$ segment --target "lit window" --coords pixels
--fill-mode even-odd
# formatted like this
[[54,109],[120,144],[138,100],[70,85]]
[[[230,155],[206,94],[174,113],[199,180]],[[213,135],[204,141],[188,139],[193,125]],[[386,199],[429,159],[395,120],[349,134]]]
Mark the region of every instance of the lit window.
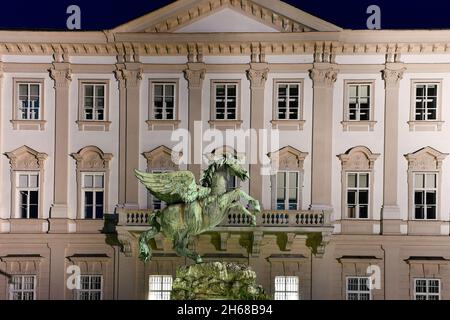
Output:
[[18,83],[18,119],[23,120],[39,120],[41,116],[40,114],[41,98],[41,83]]
[[434,83],[431,84],[427,83],[416,83],[415,86],[415,121],[437,120],[438,96],[438,84]]
[[149,295],[148,299],[151,300],[170,300],[170,295],[172,288],[172,277],[170,276],[161,276],[153,275],[149,277]]
[[300,113],[300,83],[277,83],[277,114],[278,120],[298,120]]
[[106,88],[105,84],[83,84],[84,96],[83,94],[84,103],[83,107],[84,113],[84,120],[103,121],[105,120],[105,96]]
[[369,121],[371,112],[371,96],[370,98],[371,90],[371,84],[348,84],[348,121]]
[[102,300],[102,291],[103,277],[100,275],[80,275],[80,289],[76,291],[76,300]]
[[39,210],[39,173],[21,173],[23,172],[17,174],[17,188],[18,208],[19,212],[18,217],[26,219],[37,219]]
[[215,114],[216,120],[237,120],[237,101],[238,85],[234,83],[215,83],[215,102],[214,100],[215,108]]
[[347,296],[347,300],[372,300],[372,293],[370,289],[370,285],[371,277],[348,277],[346,280]]
[[414,176],[414,205],[415,219],[427,219],[432,220],[436,219],[437,197],[437,173],[416,173]]
[[277,175],[277,210],[298,210],[298,206],[299,182],[299,172],[278,172]]
[[36,300],[36,276],[32,275],[14,275],[11,279],[9,295],[11,300]]
[[368,218],[369,198],[369,173],[347,173],[347,202],[348,218],[355,218],[364,219]]
[[440,280],[438,279],[415,279],[414,286],[415,301],[416,300],[440,300]]
[[155,120],[175,120],[175,99],[176,83],[153,83],[153,96],[153,115]]
[[276,276],[275,279],[275,300],[299,300],[299,281],[298,277],[294,276]]
[[102,219],[104,211],[104,173],[90,173],[88,174],[83,174],[83,182],[82,195],[83,199],[84,219]]

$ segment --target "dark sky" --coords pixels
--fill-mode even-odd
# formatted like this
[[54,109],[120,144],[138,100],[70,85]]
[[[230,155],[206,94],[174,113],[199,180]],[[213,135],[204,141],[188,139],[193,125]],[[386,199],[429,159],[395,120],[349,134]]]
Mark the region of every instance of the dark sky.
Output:
[[[83,30],[98,30],[109,29],[161,7],[173,1],[169,0],[36,0],[24,0],[20,1],[2,0],[2,9],[0,13],[0,29],[65,29],[67,17],[66,10],[69,5],[75,4],[80,6],[82,15],[81,26]],[[347,29],[365,29],[367,17],[366,10],[368,6],[374,4],[380,6],[382,15],[381,24],[382,29],[450,29],[450,0],[430,0],[426,1],[410,0],[284,0],[288,3],[330,22]]]

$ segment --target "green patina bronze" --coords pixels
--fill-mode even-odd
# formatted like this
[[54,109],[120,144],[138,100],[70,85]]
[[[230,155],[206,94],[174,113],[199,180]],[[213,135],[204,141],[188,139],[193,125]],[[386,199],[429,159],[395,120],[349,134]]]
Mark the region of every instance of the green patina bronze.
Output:
[[[260,212],[260,203],[238,188],[227,192],[228,181],[234,176],[244,181],[249,178],[248,173],[234,156],[225,154],[212,161],[203,174],[201,181],[201,186],[197,185],[193,173],[189,171],[182,171],[154,174],[142,172],[135,170],[136,176],[152,195],[168,204],[162,211],[154,211],[149,217],[150,228],[141,234],[139,243],[141,260],[146,261],[150,260],[153,252],[147,243],[160,233],[173,241],[174,249],[178,255],[190,258],[197,263],[202,263],[201,255],[187,248],[190,237],[198,235],[211,230],[219,224],[230,212],[243,214],[250,217],[253,225],[256,225],[256,213]],[[241,199],[247,202],[246,208],[240,203]]]

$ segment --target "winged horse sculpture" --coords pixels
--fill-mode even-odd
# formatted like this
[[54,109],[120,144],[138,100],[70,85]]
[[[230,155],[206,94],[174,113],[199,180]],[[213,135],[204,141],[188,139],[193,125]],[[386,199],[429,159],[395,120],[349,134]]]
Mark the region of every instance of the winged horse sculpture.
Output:
[[[178,255],[192,259],[197,263],[203,262],[201,256],[188,248],[189,238],[211,230],[219,224],[230,212],[237,213],[250,217],[252,225],[256,225],[256,214],[261,212],[259,201],[251,197],[239,188],[229,191],[227,189],[228,181],[236,177],[243,181],[249,179],[248,173],[240,164],[236,156],[225,154],[215,158],[204,172],[199,185],[197,185],[193,173],[189,171],[179,171],[167,173],[147,173],[135,170],[136,177],[148,190],[154,196],[167,204],[164,209],[152,212],[149,217],[150,228],[141,234],[139,241],[140,260],[149,261],[152,256],[152,250],[148,243],[153,238],[160,233],[173,241],[173,247]],[[245,208],[240,200],[247,201]]]

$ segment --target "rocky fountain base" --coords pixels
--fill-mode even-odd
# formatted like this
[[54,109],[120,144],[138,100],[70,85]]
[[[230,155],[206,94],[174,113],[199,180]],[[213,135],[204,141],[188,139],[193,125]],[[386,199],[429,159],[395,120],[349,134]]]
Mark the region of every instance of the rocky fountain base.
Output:
[[177,271],[177,275],[174,281],[171,296],[171,300],[269,300],[262,287],[256,284],[256,273],[247,266],[242,264],[222,262],[212,262],[180,267]]

